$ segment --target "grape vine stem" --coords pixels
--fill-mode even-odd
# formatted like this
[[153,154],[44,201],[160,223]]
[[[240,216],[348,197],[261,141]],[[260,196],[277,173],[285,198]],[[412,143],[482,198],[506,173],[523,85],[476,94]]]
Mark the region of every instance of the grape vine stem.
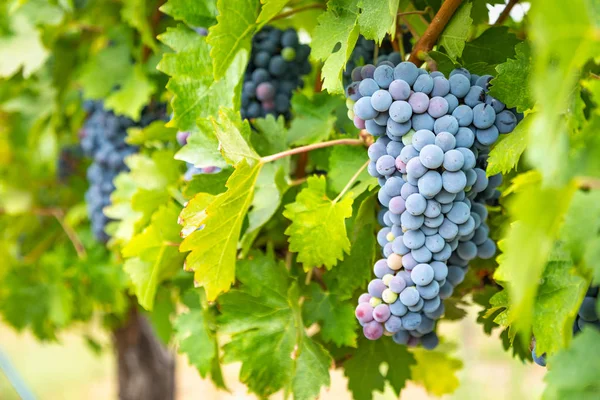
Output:
[[440,35],[458,8],[462,4],[462,0],[447,0],[443,2],[441,7],[426,30],[423,35],[416,44],[410,56],[409,60],[419,67],[424,61],[424,54],[432,49]]
[[366,169],[369,164],[370,160],[367,160],[356,172],[350,179],[343,189],[333,201],[333,204],[337,203],[346,193],[352,186],[358,178],[361,173]]
[[514,7],[519,1],[520,0],[510,0],[494,24],[495,26],[503,24],[508,17],[509,17],[510,13]]
[[293,9],[279,14],[272,18],[270,21],[272,21],[286,18],[296,13],[311,9],[326,9],[326,5],[318,3],[316,4],[311,4]]
[[402,16],[411,15],[416,15],[414,14],[420,15],[424,15],[429,14],[429,13],[431,9],[430,7],[426,7],[425,10],[419,10],[413,11],[401,12],[397,13],[397,16],[402,17]]
[[260,160],[262,163],[266,163],[270,162],[289,156],[308,152],[314,150],[333,146],[338,145],[343,145],[360,146],[365,145],[363,141],[359,139],[340,139],[318,143],[313,144],[292,149],[261,158]]

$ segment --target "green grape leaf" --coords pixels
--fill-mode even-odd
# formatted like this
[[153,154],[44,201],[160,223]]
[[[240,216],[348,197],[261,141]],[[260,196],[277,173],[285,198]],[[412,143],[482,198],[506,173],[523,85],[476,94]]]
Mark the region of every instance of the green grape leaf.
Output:
[[153,122],[149,125],[143,128],[137,127],[127,129],[127,135],[126,142],[133,145],[139,146],[146,145],[150,147],[161,142],[166,142],[174,140],[176,133],[176,129],[165,126],[165,121],[158,120]]
[[487,175],[490,176],[500,173],[506,174],[518,165],[520,159],[527,146],[527,135],[534,117],[530,113],[522,120],[510,134],[502,135],[500,140],[494,146],[489,155],[488,163],[488,167],[486,171]]
[[192,164],[198,168],[214,167],[225,168],[229,166],[219,150],[219,143],[214,131],[214,126],[211,118],[201,118],[196,121],[197,130],[191,132],[187,139],[187,143],[176,153],[175,158]]
[[248,0],[241,2],[233,2],[226,0],[217,0],[217,6],[218,12],[216,25],[212,26],[209,30],[207,41],[211,46],[210,54],[213,61],[213,71],[215,79],[219,80],[226,77],[231,65],[235,62],[246,64],[249,58],[251,47],[252,36],[255,32],[256,26],[255,22],[258,16],[259,4],[257,0]]
[[465,43],[468,38],[470,28],[471,28],[473,20],[470,15],[471,14],[472,4],[470,1],[462,4],[458,9],[441,34],[438,43],[442,47],[444,48],[448,56],[453,60],[457,60],[462,54],[465,47]]
[[[516,194],[508,206],[509,214],[512,222],[502,242],[502,255],[498,257],[499,266],[494,275],[495,280],[507,283],[510,295],[512,325],[523,334],[522,339],[528,340],[533,313],[534,301],[538,288],[538,284],[551,252],[575,190],[574,184],[560,189],[550,188],[542,188],[538,182],[524,187]],[[522,245],[527,242],[527,246]]]
[[124,2],[121,11],[121,15],[124,21],[139,32],[143,44],[147,46],[155,52],[158,48],[158,47],[154,37],[154,33],[150,21],[150,15],[147,15],[149,7],[146,0],[129,0]]
[[506,60],[514,57],[515,53],[515,47],[521,42],[514,34],[509,31],[508,27],[501,26],[499,27],[492,27],[483,32],[480,36],[466,44],[461,58],[465,67],[471,70],[471,65],[482,63],[492,66],[506,62]]
[[258,25],[258,29],[262,28],[266,24],[282,10],[288,4],[290,0],[260,0],[262,5],[260,13],[256,21]]
[[515,47],[516,55],[516,59],[510,59],[496,67],[498,74],[491,82],[491,88],[489,94],[505,103],[509,107],[516,107],[518,111],[523,112],[534,107],[533,98],[530,89],[529,81],[531,65],[531,57],[529,45],[525,42],[521,42]]
[[318,19],[318,25],[313,32],[312,51],[313,57],[324,62],[322,72],[323,88],[331,93],[343,93],[343,87],[341,77],[347,61],[353,50],[359,35],[358,16],[358,0],[333,0],[328,2],[326,12],[321,14]]
[[501,4],[505,4],[505,0],[473,0],[473,8],[471,14],[475,25],[483,24],[487,24],[489,21],[489,11],[487,7],[488,4],[492,5]]
[[395,31],[396,16],[398,12],[399,1],[395,0],[378,0],[376,1],[363,2],[361,5],[361,10],[358,21],[361,33],[365,38],[374,40],[380,44],[387,34],[394,35]]
[[337,268],[324,274],[324,279],[330,291],[339,297],[345,299],[351,298],[353,293],[358,289],[364,289],[371,277],[371,271],[374,264],[378,249],[375,232],[378,228],[375,212],[376,206],[376,200],[375,196],[368,196],[359,204],[354,205],[358,210],[355,215],[351,229],[351,248],[350,253],[338,264]]
[[271,115],[269,115],[265,118],[258,118],[253,121],[253,127],[257,130],[252,132],[251,139],[253,146],[261,156],[267,156],[287,150],[287,142],[288,132],[285,126],[285,119],[281,115],[277,120]]
[[428,56],[432,58],[436,63],[438,71],[443,72],[445,76],[449,76],[449,75],[453,69],[460,67],[460,64],[451,59],[447,54],[441,52],[435,51],[428,52]]
[[213,301],[220,293],[228,291],[235,278],[235,268],[237,252],[237,246],[244,218],[253,199],[256,182],[261,169],[261,164],[257,163],[251,166],[243,159],[237,166],[227,182],[227,191],[216,196],[214,200],[206,209],[205,227],[201,230],[193,233],[184,240],[180,247],[180,251],[191,251],[186,260],[186,269],[195,271],[194,278],[196,284],[204,287],[209,301]]
[[[600,229],[600,192],[596,191],[585,192],[577,191],[574,195],[570,206],[565,216],[565,221],[560,233],[560,240],[570,252],[571,256],[576,264],[580,263],[583,258],[590,241],[599,237]],[[587,267],[594,268],[597,263],[593,263]]]
[[182,227],[181,230],[181,237],[185,238],[195,231],[199,229],[203,223],[206,217],[206,209],[214,200],[215,196],[210,194],[201,192],[197,194],[191,199],[187,203],[185,207],[180,213],[178,221]]
[[[215,81],[212,74],[213,64],[209,53],[210,49],[205,38],[181,24],[174,28],[168,28],[166,33],[159,35],[159,40],[174,50],[176,53],[165,53],[157,68],[171,77],[166,87],[174,94],[171,103],[173,110],[173,118],[168,126],[177,126],[179,130],[196,132],[200,130],[196,125],[198,119],[216,115],[220,107],[233,107],[236,88],[246,67],[245,60],[235,60],[226,72],[226,76],[222,80]],[[195,140],[193,133],[188,140],[195,145],[196,149],[190,152],[207,151],[202,148],[203,140]],[[208,133],[213,129],[208,123],[208,130],[204,130],[205,137],[209,137]],[[212,149],[215,142],[206,143],[207,149]],[[188,161],[197,165],[195,161]]]
[[248,215],[248,226],[242,238],[242,254],[247,254],[259,233],[261,228],[274,216],[281,203],[283,196],[289,187],[287,180],[289,173],[289,158],[285,158],[271,163],[264,164],[257,180],[254,195]]
[[347,346],[356,347],[357,331],[358,325],[355,318],[353,304],[328,291],[323,291],[316,283],[310,285],[308,294],[304,304],[303,311],[304,319],[308,325],[318,322],[321,327],[320,333],[325,342],[334,343],[337,347]]
[[456,374],[463,366],[462,361],[451,357],[445,352],[437,350],[428,350],[421,348],[411,350],[417,363],[411,366],[411,379],[425,387],[428,393],[438,396],[452,393],[459,387],[459,381]]
[[179,314],[174,322],[174,328],[176,332],[175,337],[179,345],[179,352],[187,355],[190,364],[196,367],[200,375],[204,378],[210,375],[217,387],[226,388],[222,379],[218,353],[218,343],[215,335],[210,328],[214,318],[207,309],[201,303],[198,292],[191,290],[184,295],[184,301],[189,307],[187,312]]
[[155,304],[152,311],[145,313],[149,320],[157,336],[165,346],[168,346],[171,342],[174,332],[173,323],[171,319],[176,313],[176,304],[175,299],[171,292],[170,288],[164,286],[160,286],[157,291],[155,300]]
[[563,166],[569,160],[569,120],[563,116],[571,111],[573,97],[579,94],[574,88],[581,68],[591,59],[597,57],[600,52],[600,43],[595,34],[599,25],[597,9],[597,3],[586,0],[572,0],[566,8],[564,2],[557,0],[547,0],[542,7],[533,7],[529,14],[532,31],[537,33],[531,37],[534,68],[530,80],[539,109],[530,131],[527,155],[529,163],[536,166],[542,174],[545,184],[555,185],[564,184],[574,171]]
[[144,72],[142,66],[136,65],[131,71],[128,77],[123,80],[120,89],[112,93],[105,99],[104,104],[105,109],[114,111],[115,113],[127,116],[134,120],[139,120],[142,110],[149,102],[152,96],[156,91],[156,87],[154,83],[150,81]]
[[294,111],[294,118],[291,123],[290,129],[288,135],[288,143],[296,145],[305,145],[319,142],[328,139],[332,133],[336,118],[334,114],[335,109],[341,105],[343,101],[339,96],[333,96],[326,93],[315,93],[311,99],[298,91],[292,98],[291,104]]
[[532,326],[534,335],[536,339],[536,350],[539,354],[546,353],[550,356],[560,349],[567,346],[572,335],[573,324],[580,304],[587,289],[587,281],[579,276],[574,274],[572,261],[567,258],[563,260],[553,260],[547,264],[542,277],[542,283],[539,288],[535,302]]
[[298,195],[295,202],[287,205],[283,214],[287,218],[292,221],[291,225],[286,229],[285,234],[289,236],[290,251],[298,253],[298,261],[304,264],[305,270],[322,265],[329,269],[343,259],[344,253],[350,252],[350,243],[346,231],[345,220],[352,216],[352,199],[346,197],[340,200],[331,201],[326,194],[326,179],[322,177],[308,177],[308,187],[304,188]]
[[[43,44],[41,35],[25,15],[18,13],[14,13],[9,19],[11,34],[0,36],[0,77],[9,77],[15,74],[21,69],[25,78],[29,77],[43,66],[50,54]],[[1,29],[0,33],[5,33]]]
[[161,11],[171,16],[176,20],[180,20],[193,27],[209,27],[215,23],[217,14],[216,0],[206,0],[202,1],[188,0],[168,0],[165,4],[160,7]]
[[241,285],[220,297],[219,301],[222,314],[219,320],[221,333],[231,335],[231,341],[224,346],[225,362],[242,361],[240,380],[246,384],[250,391],[262,397],[267,397],[282,389],[293,394],[295,399],[312,399],[318,395],[322,387],[330,384],[329,370],[331,358],[324,348],[306,335],[300,308],[300,298],[297,283],[291,279],[283,263],[275,260],[272,254],[253,253],[252,257],[238,262],[237,275]]
[[[383,392],[386,380],[391,384],[398,395],[412,374],[410,370],[415,361],[414,356],[407,350],[406,346],[399,346],[391,340],[383,340],[371,341],[361,336],[357,348],[350,359],[344,363],[344,374],[348,379],[348,388],[352,393],[354,400],[372,400],[374,391]],[[388,363],[387,374],[381,374],[381,363]]]
[[[327,177],[329,187],[337,193],[341,192],[348,182],[357,171],[362,168],[367,158],[366,149],[362,147],[354,146],[335,146],[330,154],[329,161],[330,168]],[[370,176],[365,168],[356,179],[356,183],[368,180],[370,180]]]
[[79,81],[83,89],[85,97],[91,99],[102,99],[110,95],[115,87],[121,84],[124,78],[131,76],[133,69],[131,62],[129,46],[121,41],[118,41],[111,46],[107,46],[91,57],[89,61],[83,65]]
[[250,126],[247,120],[241,120],[240,114],[231,109],[220,109],[218,121],[212,117],[214,131],[219,143],[219,147],[224,158],[229,164],[238,164],[241,160],[254,161],[259,160],[259,156],[249,143],[250,135]]
[[183,192],[183,195],[189,198],[201,192],[216,195],[220,194],[226,190],[225,183],[233,171],[230,169],[225,169],[215,173],[205,174],[198,174],[193,176],[191,181],[189,181]]
[[177,245],[180,241],[179,234],[179,227],[177,223],[177,217],[179,213],[179,207],[172,204],[161,206],[154,214],[150,224],[140,233],[134,236],[122,251],[123,256],[128,259],[125,263],[124,269],[131,277],[139,303],[147,310],[152,310],[156,291],[160,283],[182,269],[183,257],[178,251]]
[[586,329],[573,340],[571,347],[562,350],[549,359],[548,372],[545,378],[547,385],[542,397],[543,400],[570,400],[595,399],[600,391],[600,332],[593,329]]

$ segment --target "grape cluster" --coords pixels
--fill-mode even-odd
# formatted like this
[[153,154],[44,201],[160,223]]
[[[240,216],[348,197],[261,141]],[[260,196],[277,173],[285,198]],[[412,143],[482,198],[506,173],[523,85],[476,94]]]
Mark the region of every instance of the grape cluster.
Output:
[[488,237],[489,229],[485,223],[488,213],[484,204],[498,197],[497,188],[501,183],[501,174],[487,178],[485,168],[490,147],[501,134],[512,132],[518,121],[517,115],[498,100],[487,94],[491,76],[477,76],[464,69],[455,69],[447,79],[441,72],[429,73],[407,61],[394,66],[384,63],[378,66],[366,65],[353,74],[353,82],[346,88],[356,128],[362,129],[379,138],[369,147],[369,174],[378,178],[381,188],[377,196],[381,204],[380,221],[386,226],[378,232],[377,239],[383,250],[383,258],[376,262],[374,268],[375,279],[368,284],[368,293],[361,294],[355,314],[367,339],[375,340],[385,334],[393,337],[394,342],[415,346],[420,343],[428,350],[438,345],[435,323],[445,312],[443,300],[451,296],[455,287],[463,281],[469,261],[477,257],[486,259],[495,256],[496,244]]
[[[368,40],[361,35],[358,39],[355,47],[346,65],[343,75],[344,83],[346,84],[352,81],[353,71],[356,71],[354,76],[360,73],[360,68],[365,65],[373,63],[376,43],[372,40]],[[384,39],[381,45],[378,49],[377,65],[381,65],[384,62],[389,61],[394,65],[398,64],[401,60],[400,54],[394,51],[390,40]],[[412,44],[411,42],[412,36],[409,31],[402,34],[403,47],[406,53],[410,53],[412,49]]]
[[72,145],[61,148],[60,153],[58,158],[57,169],[57,173],[59,181],[64,182],[76,172],[81,162],[83,155],[83,153],[80,145]]
[[282,114],[286,119],[291,119],[290,104],[291,97],[295,89],[303,86],[302,76],[311,72],[311,66],[309,62],[310,46],[300,43],[296,31],[291,28],[283,31],[276,28],[267,26],[253,37],[253,42],[250,60],[245,73],[242,95],[242,105],[241,110],[242,118],[249,119],[264,117],[269,113],[277,117]]
[[[184,181],[190,181],[195,175],[202,174],[206,174],[217,173],[222,169],[213,166],[201,168],[197,167],[190,163],[187,163],[187,170],[184,176]],[[176,133],[176,138],[179,145],[182,146],[186,145],[190,132],[186,131],[180,131]]]
[[102,102],[86,102],[85,106],[88,116],[80,133],[81,146],[86,155],[92,158],[92,162],[87,171],[87,178],[90,185],[85,195],[93,233],[98,240],[104,243],[108,241],[109,237],[104,230],[110,220],[103,212],[103,208],[110,204],[110,196],[115,188],[113,180],[119,173],[127,170],[124,160],[128,156],[135,153],[138,149],[125,143],[128,128],[135,126],[145,127],[156,120],[165,118],[165,108],[161,106],[154,109],[146,108],[142,114],[141,120],[137,123],[126,117],[116,115],[112,112],[104,109]]
[[[573,334],[575,335],[582,331],[585,327],[590,326],[600,329],[600,314],[598,311],[597,307],[599,288],[598,286],[590,286],[587,291],[586,295],[580,307],[573,326]],[[536,347],[535,342],[532,351],[532,357],[535,363],[543,367],[546,367],[546,355],[545,353],[539,356],[536,355]]]

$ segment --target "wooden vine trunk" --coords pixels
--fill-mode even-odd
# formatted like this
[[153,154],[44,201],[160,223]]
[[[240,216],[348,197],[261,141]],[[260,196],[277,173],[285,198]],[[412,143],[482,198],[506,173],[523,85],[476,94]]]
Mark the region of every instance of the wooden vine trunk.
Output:
[[120,327],[113,332],[114,345],[117,355],[119,394],[119,400],[173,400],[175,396],[175,356],[159,341],[147,319],[138,313],[136,307],[132,307],[128,320]]

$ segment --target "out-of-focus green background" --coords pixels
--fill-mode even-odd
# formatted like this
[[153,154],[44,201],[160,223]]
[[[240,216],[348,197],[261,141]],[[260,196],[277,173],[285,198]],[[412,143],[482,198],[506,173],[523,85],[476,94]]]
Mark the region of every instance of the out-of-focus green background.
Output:
[[[39,344],[28,334],[18,334],[6,326],[0,325],[0,345],[24,379],[29,387],[40,399],[57,400],[104,400],[117,398],[117,392],[114,357],[110,350],[98,355],[92,353],[78,332],[62,337],[62,344]],[[532,364],[526,365],[515,359],[501,349],[501,342],[496,336],[488,337],[474,321],[478,310],[474,307],[470,310],[469,315],[459,322],[442,322],[440,326],[444,336],[457,344],[456,356],[464,361],[464,367],[459,375],[461,385],[454,394],[442,399],[479,400],[520,399],[539,399],[544,388],[543,378],[545,369]],[[189,367],[185,358],[179,357],[177,367],[177,399],[223,400],[238,399],[254,399],[237,380],[239,364],[225,365],[224,374],[231,393],[216,390],[209,380],[202,380],[195,369]],[[333,370],[331,389],[322,392],[321,399],[332,399],[339,400],[352,399],[346,388],[346,381],[341,372]],[[421,400],[437,398],[429,395],[420,387],[410,383],[401,395],[401,399]],[[19,398],[4,375],[0,373],[0,400],[15,400]],[[376,396],[375,400],[394,399],[394,393],[390,390]],[[104,342],[109,343],[109,337],[103,337]]]

